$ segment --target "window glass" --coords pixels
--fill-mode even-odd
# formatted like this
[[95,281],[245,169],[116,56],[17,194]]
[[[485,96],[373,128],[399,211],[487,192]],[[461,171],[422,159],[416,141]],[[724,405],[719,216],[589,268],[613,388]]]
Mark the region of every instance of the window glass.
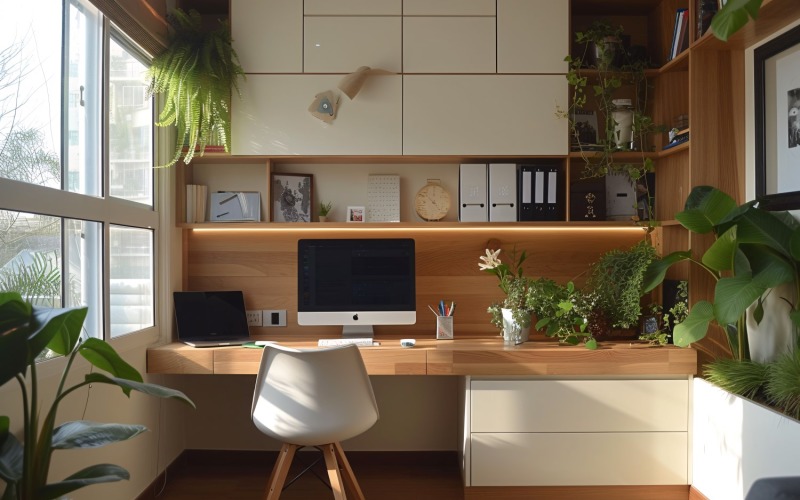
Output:
[[51,307],[61,307],[62,282],[61,277],[61,218],[14,211],[0,210],[0,290],[17,291],[27,300],[36,305]]
[[145,75],[147,66],[113,38],[110,40],[109,61],[109,195],[153,206],[153,125],[154,121],[152,99],[146,97],[146,84]]
[[113,337],[152,326],[154,322],[153,231],[148,229],[111,225],[109,234],[110,242],[110,276],[109,291],[111,336]]
[[0,18],[0,177],[56,188],[61,187],[60,160],[61,131],[60,127],[61,105],[61,58],[62,2],[50,0],[30,0],[25,2],[11,2],[3,6],[3,14]]

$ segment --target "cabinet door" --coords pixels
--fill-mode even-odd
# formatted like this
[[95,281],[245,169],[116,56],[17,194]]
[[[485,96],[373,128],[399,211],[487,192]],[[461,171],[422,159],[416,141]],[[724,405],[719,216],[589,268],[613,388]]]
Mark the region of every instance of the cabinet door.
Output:
[[401,15],[402,11],[402,0],[303,0],[305,15],[368,15],[372,16],[381,15]]
[[568,68],[564,58],[569,52],[569,2],[548,0],[498,0],[497,11],[497,53],[498,73],[566,73]]
[[473,432],[576,432],[609,431],[618,432],[641,431],[684,431],[688,430],[689,382],[684,380],[475,380],[471,381],[472,397],[471,428]]
[[406,17],[403,22],[403,67],[405,73],[496,73],[496,25],[494,17]]
[[[232,154],[238,155],[401,155],[401,77],[397,75],[373,76],[367,80],[356,99],[350,100],[335,88],[342,75],[249,75],[242,85],[242,99],[232,99]],[[307,110],[317,93],[332,89],[335,95],[341,95],[337,117],[332,124],[325,123],[311,115]]]
[[403,78],[403,153],[407,155],[441,154],[446,155],[566,155],[568,141],[567,120],[555,116],[556,106],[566,109],[567,83],[562,75],[410,75]]
[[[604,433],[579,432],[575,433],[472,433],[471,438],[471,486],[555,486],[578,485],[664,485],[688,483],[688,440],[686,432],[668,432],[638,433],[634,432]],[[588,422],[593,416],[587,412],[583,416]]]
[[451,16],[468,16],[485,15],[494,16],[496,12],[496,7],[495,0],[403,0],[403,14],[406,16],[428,16],[432,15]]
[[242,67],[246,73],[302,73],[303,57],[303,21],[302,2],[282,0],[231,0],[231,26],[233,41],[233,47],[236,51]]
[[306,17],[304,35],[304,72],[309,73],[350,73],[362,66],[378,68],[397,73],[401,72],[401,17],[333,17]]

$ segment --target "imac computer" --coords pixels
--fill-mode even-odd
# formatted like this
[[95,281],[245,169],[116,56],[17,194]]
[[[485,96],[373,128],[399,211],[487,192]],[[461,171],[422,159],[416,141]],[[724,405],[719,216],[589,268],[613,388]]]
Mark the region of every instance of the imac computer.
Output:
[[386,238],[382,239],[299,239],[298,244],[298,325],[342,325],[344,337],[373,337],[373,325],[415,324],[416,320],[415,267],[415,244],[413,239]]

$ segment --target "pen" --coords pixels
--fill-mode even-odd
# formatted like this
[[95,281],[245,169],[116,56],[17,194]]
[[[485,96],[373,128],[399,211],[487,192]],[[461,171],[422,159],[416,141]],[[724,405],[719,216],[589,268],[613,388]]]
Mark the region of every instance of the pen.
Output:
[[220,205],[224,204],[238,197],[235,194],[219,202]]
[[428,308],[437,316],[439,316],[439,314],[437,314],[435,310],[429,305],[428,304]]
[[451,304],[449,312],[449,316],[453,316],[453,313],[456,306],[455,302],[451,302]]
[[445,308],[444,301],[442,300],[440,300],[439,306],[440,314],[441,316],[445,316]]

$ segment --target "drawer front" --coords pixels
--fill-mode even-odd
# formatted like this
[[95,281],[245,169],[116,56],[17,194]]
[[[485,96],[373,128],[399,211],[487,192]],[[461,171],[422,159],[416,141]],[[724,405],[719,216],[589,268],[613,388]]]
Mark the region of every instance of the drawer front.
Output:
[[495,18],[481,17],[408,17],[403,21],[403,67],[405,73],[496,73],[496,27]]
[[[399,16],[402,12],[402,0],[305,0],[302,2],[305,15],[368,15],[372,16],[381,15],[394,15]],[[286,0],[279,0],[285,3]]]
[[688,441],[686,432],[660,432],[656,433],[472,433],[471,438],[471,486],[558,486],[581,485],[657,485],[688,484]]
[[401,17],[306,17],[304,23],[304,73],[350,73],[362,66],[377,68],[397,73],[401,72]]
[[403,0],[403,14],[406,16],[425,16],[429,15],[440,16],[494,16],[496,12],[496,0]]
[[688,431],[689,384],[687,379],[675,380],[471,380],[471,432],[601,432],[664,431]]

